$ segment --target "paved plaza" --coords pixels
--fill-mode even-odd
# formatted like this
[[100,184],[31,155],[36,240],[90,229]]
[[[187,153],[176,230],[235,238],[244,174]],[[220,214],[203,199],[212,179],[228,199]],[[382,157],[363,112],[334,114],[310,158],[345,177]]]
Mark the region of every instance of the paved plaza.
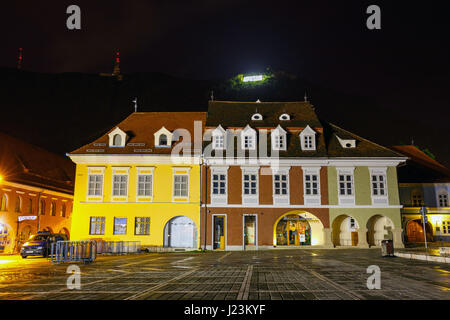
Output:
[[[301,249],[291,250],[279,249],[265,251],[224,252],[148,253],[119,256],[100,256],[94,263],[87,265],[79,264],[81,272],[81,289],[67,289],[67,280],[70,275],[67,271],[68,264],[52,265],[49,260],[41,258],[32,258],[22,259],[17,256],[0,256],[0,299],[51,300],[78,300],[82,299],[97,300],[243,300],[319,300],[414,299],[450,299],[450,265],[398,258],[382,258],[379,249]],[[372,265],[377,265],[381,271],[381,289],[367,289],[367,268]]]

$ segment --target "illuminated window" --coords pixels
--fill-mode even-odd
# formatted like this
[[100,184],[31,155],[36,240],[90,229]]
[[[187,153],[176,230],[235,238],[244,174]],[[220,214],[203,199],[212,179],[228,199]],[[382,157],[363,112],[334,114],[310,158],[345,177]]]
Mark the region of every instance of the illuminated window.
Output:
[[8,199],[7,195],[5,194],[4,193],[0,200],[1,201],[0,206],[0,211],[7,211]]
[[61,217],[65,217],[66,215],[66,204],[63,203],[61,207],[60,217],[61,215]]
[[105,230],[105,217],[91,217],[90,220],[90,234],[93,235],[103,235]]
[[263,79],[263,75],[254,75],[252,76],[244,76],[243,78],[243,82],[249,82],[258,81],[262,81]]
[[450,220],[446,220],[448,221],[442,221],[442,233],[445,234],[450,234]]
[[150,217],[136,217],[135,220],[135,235],[150,235]]
[[30,198],[28,201],[28,213],[33,213],[33,199]]

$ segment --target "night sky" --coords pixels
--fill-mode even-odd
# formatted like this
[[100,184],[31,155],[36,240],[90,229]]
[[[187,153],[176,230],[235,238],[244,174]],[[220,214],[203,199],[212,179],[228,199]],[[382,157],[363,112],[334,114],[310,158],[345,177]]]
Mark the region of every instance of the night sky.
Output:
[[[411,122],[411,139],[425,147],[436,145],[436,137],[443,137],[439,143],[448,145],[449,131],[448,127],[450,99],[450,6],[447,1],[269,1],[119,1],[23,1],[11,3],[2,3],[0,25],[2,44],[0,52],[1,66],[15,67],[18,47],[24,47],[24,70],[55,73],[66,72],[98,73],[112,71],[115,50],[120,48],[122,73],[155,71],[192,79],[214,79],[231,77],[239,73],[263,71],[267,67],[277,70],[285,70],[317,84],[348,94],[374,97],[388,109],[405,114],[405,121]],[[66,9],[71,3],[81,7],[81,31],[69,31],[66,27]],[[381,30],[368,30],[366,26],[366,9],[371,3],[381,6]],[[437,154],[444,164],[450,164],[449,152]],[[364,105],[360,115],[364,118]]]

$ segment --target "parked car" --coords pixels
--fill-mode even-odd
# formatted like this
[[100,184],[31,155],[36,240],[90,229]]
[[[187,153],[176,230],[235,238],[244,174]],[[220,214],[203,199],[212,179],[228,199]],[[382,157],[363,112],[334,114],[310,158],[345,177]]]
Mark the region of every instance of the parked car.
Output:
[[29,256],[40,256],[47,257],[50,253],[52,243],[56,243],[58,241],[67,241],[68,239],[67,235],[63,234],[58,234],[47,232],[42,231],[34,235],[31,235],[27,242],[22,246],[21,251],[21,255],[23,259]]

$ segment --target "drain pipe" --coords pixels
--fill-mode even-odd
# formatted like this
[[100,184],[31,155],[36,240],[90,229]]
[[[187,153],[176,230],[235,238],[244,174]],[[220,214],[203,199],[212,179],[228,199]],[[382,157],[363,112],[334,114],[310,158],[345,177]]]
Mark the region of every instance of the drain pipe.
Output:
[[207,240],[207,212],[208,214],[207,207],[207,200],[208,202],[207,195],[207,189],[208,191],[207,182],[207,178],[208,174],[207,170],[208,170],[207,162],[205,160],[205,178],[204,197],[204,239],[204,250],[206,250]]

